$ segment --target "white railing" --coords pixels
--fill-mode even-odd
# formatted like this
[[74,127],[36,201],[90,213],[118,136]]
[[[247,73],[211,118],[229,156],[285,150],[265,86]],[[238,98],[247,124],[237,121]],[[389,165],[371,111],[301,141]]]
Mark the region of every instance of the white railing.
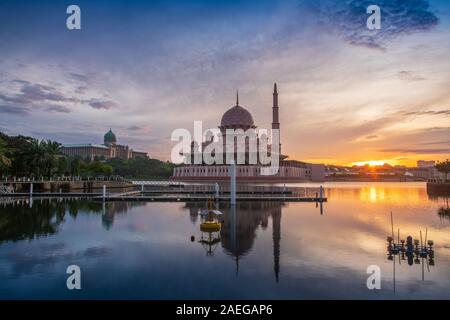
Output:
[[169,181],[138,181],[135,180],[130,182],[135,185],[154,186],[182,186],[187,184],[183,182]]
[[15,191],[14,190],[11,186],[8,186],[0,185],[0,194],[11,194]]

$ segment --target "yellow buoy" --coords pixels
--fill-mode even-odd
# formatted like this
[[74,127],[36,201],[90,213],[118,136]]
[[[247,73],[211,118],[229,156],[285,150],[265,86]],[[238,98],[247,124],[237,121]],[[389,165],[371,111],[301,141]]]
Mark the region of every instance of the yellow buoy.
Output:
[[221,225],[219,222],[211,221],[207,221],[200,224],[200,230],[204,232],[216,232],[220,231],[221,227]]

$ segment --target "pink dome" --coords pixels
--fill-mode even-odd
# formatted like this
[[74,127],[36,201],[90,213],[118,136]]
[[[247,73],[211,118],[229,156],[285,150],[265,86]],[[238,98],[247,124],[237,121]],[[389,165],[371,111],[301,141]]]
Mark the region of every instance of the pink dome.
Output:
[[256,128],[251,113],[244,108],[238,105],[236,105],[225,112],[221,120],[221,124],[220,128],[225,129],[235,129],[237,128],[246,130],[250,128]]

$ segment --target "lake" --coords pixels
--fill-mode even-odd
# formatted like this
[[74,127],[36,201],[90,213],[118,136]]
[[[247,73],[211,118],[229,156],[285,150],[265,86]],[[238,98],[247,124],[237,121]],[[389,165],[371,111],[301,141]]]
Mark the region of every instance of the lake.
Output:
[[[291,202],[239,202],[234,210],[226,203],[220,203],[222,228],[220,232],[201,232],[199,210],[205,209],[206,203],[107,202],[75,199],[35,199],[16,200],[0,199],[0,299],[321,299],[450,299],[450,219],[439,209],[448,207],[448,199],[428,195],[424,183],[326,183],[324,187],[328,202],[323,204]],[[393,215],[395,239],[400,228],[400,238],[405,240],[408,235],[420,240],[420,231],[434,242],[435,256],[433,260],[419,259],[410,265],[399,255],[389,259],[386,239],[392,232],[390,211]],[[66,270],[69,265],[78,265],[81,270],[81,290],[68,290],[66,286],[67,275]],[[366,285],[369,266],[378,266],[381,271],[381,290],[369,290]]]

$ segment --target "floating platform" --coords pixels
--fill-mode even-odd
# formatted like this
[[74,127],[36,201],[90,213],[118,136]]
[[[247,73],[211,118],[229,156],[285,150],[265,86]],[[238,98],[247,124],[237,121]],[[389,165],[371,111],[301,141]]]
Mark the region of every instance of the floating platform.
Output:
[[[102,196],[102,193],[79,193],[75,192],[71,193],[67,193],[36,192],[37,193],[33,193],[32,197],[35,198],[70,198],[74,197],[87,198],[92,198],[98,196]],[[0,194],[0,198],[19,198],[30,197],[30,193],[3,193],[5,194]]]
[[[116,194],[110,194],[106,196],[105,201],[135,201],[158,202],[188,202],[205,201],[212,197],[208,195],[187,195],[181,194],[159,195],[138,195],[134,194],[130,195]],[[237,201],[273,201],[296,202],[328,202],[326,197],[321,198],[315,197],[304,197],[288,195],[249,195],[239,194],[237,197]],[[32,198],[91,198],[95,200],[103,200],[103,196],[102,193],[35,193]],[[16,193],[12,194],[1,194],[0,198],[26,198],[30,196],[28,193]],[[220,197],[216,200],[223,201],[230,201],[230,197],[225,195]]]
[[[158,202],[190,202],[207,201],[211,196],[183,196],[185,195],[178,196],[174,195],[158,196],[145,196],[129,196],[123,197],[117,196],[106,198],[105,201],[135,201]],[[237,201],[273,201],[296,202],[327,202],[327,198],[306,197],[284,196],[261,196],[241,195],[236,198]],[[231,201],[230,197],[226,196],[221,196],[216,200],[221,201]],[[103,197],[95,197],[96,200],[103,200]]]

